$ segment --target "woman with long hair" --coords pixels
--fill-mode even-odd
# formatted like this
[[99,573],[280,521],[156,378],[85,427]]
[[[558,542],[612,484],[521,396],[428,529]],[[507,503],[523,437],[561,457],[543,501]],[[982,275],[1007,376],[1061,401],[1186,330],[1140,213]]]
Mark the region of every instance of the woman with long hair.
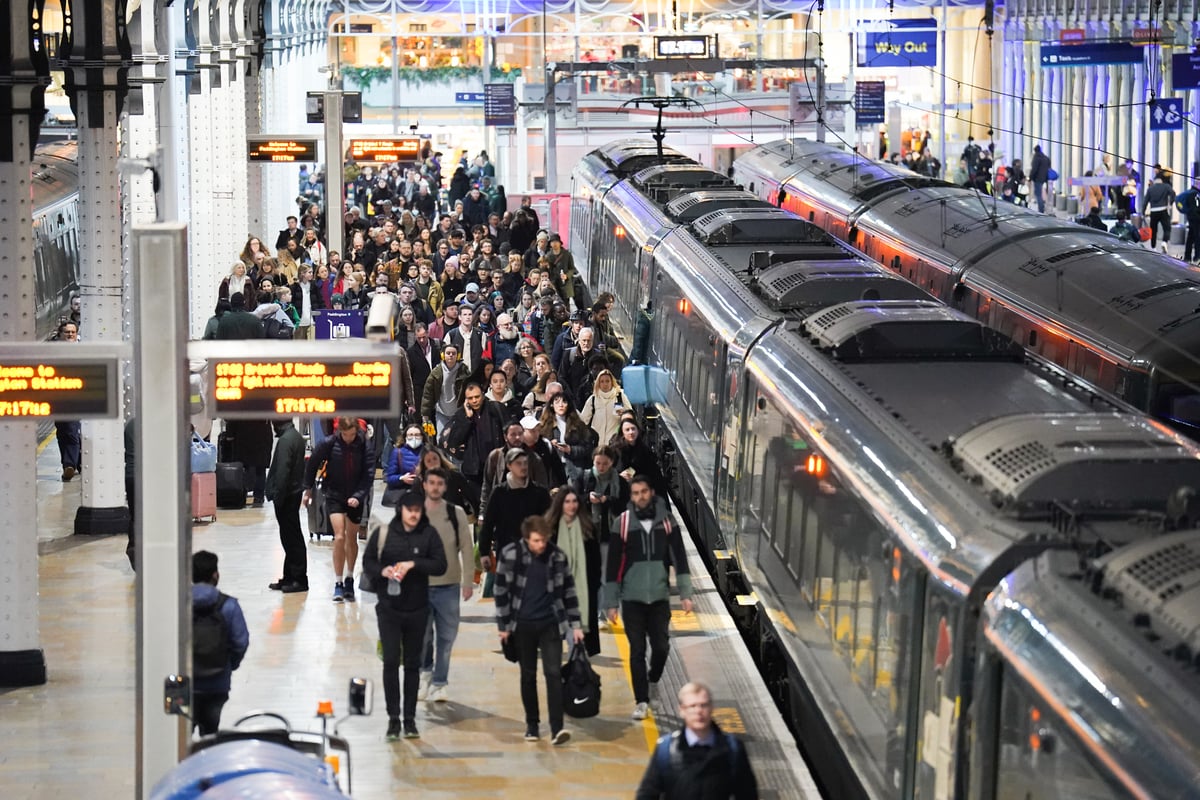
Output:
[[420,461],[417,467],[418,484],[422,484],[427,470],[438,468],[444,470],[448,476],[446,492],[444,496],[446,501],[462,507],[470,518],[476,517],[479,508],[478,497],[473,493],[464,477],[437,446],[427,440],[422,450]]
[[411,306],[406,306],[401,309],[397,323],[395,340],[402,350],[406,350],[416,342],[415,331],[416,318],[414,310]]
[[222,280],[218,292],[218,298],[227,300],[234,294],[238,293],[247,294],[247,289],[252,287],[252,282],[247,273],[247,265],[239,260],[232,267],[229,275]]
[[420,425],[407,425],[401,440],[397,441],[385,468],[385,482],[388,490],[401,490],[410,488],[419,491],[421,484],[417,473],[422,461],[426,443],[425,435]]
[[610,370],[604,368],[597,375],[593,383],[592,392],[580,409],[580,417],[596,432],[599,443],[608,443],[620,433],[620,421],[626,413],[632,410],[630,402],[624,394],[618,381]]
[[255,254],[260,252],[267,253],[259,237],[251,235],[248,239],[240,255],[240,259],[247,269],[254,267],[256,263]]
[[658,459],[643,439],[643,430],[631,414],[622,418],[619,432],[610,443],[617,453],[617,469],[622,478],[629,482],[635,474],[648,476],[656,495],[662,497],[670,505],[667,482],[660,466]]
[[[532,375],[534,384],[525,397],[522,405],[525,410],[533,415],[540,417],[547,402],[547,390],[550,384],[557,382],[557,373],[552,369],[549,356],[544,353],[539,353],[533,357],[533,366]],[[518,364],[518,373],[520,376],[520,364]]]
[[600,654],[598,619],[598,592],[601,581],[601,548],[591,517],[587,512],[584,497],[577,488],[568,485],[555,494],[550,509],[543,515],[550,528],[551,540],[566,554],[574,581],[584,632],[584,644],[589,657]]
[[540,420],[540,431],[543,438],[549,439],[562,462],[569,482],[575,482],[591,463],[591,455],[595,445],[595,434],[582,420],[569,399],[560,393],[553,397],[543,410]]

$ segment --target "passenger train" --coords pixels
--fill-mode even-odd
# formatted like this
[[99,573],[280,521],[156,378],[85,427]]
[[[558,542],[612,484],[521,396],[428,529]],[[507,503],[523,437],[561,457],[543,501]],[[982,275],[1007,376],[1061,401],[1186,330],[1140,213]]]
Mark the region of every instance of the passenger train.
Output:
[[43,340],[55,333],[60,319],[69,312],[70,297],[78,292],[79,258],[79,205],[77,143],[72,140],[37,146],[32,163],[32,189],[35,286],[36,337]]
[[681,512],[687,517],[718,584],[758,651],[760,666],[829,797],[1030,800],[1045,798],[1195,797],[1200,777],[1200,499],[1200,446],[937,298],[790,211],[778,209],[679,154],[637,141],[619,141],[588,154],[573,172],[571,248],[592,289],[617,294],[612,320],[627,334],[652,301],[648,352],[671,376],[671,402],[659,407],[653,435]]
[[758,196],[795,213],[910,279],[953,307],[983,321],[1027,347],[1196,438],[1200,438],[1200,271],[1162,254],[1118,240],[1106,233],[985,196],[970,189],[917,175],[901,167],[872,161],[828,143],[796,139],[771,142],[753,149],[734,162],[734,177]]

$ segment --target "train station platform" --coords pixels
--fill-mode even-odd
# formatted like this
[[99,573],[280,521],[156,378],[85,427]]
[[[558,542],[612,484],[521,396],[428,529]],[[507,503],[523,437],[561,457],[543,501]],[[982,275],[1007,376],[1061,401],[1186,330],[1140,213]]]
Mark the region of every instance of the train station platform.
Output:
[[[649,720],[631,720],[634,701],[627,670],[628,648],[619,628],[601,635],[602,654],[592,661],[604,681],[600,717],[566,721],[573,738],[565,746],[552,747],[544,729],[541,742],[526,744],[517,668],[500,655],[491,600],[476,595],[462,607],[462,623],[452,659],[449,703],[420,703],[417,720],[421,739],[387,743],[373,597],[346,604],[332,604],[331,541],[309,542],[310,593],[283,595],[266,588],[279,572],[283,557],[271,507],[262,509],[221,510],[215,523],[193,527],[193,547],[220,555],[221,590],[240,599],[250,631],[250,645],[221,718],[226,727],[253,710],[271,710],[287,717],[294,728],[320,730],[314,715],[318,699],[333,699],[336,713],[343,715],[347,682],[352,675],[372,678],[376,691],[374,715],[349,719],[339,730],[351,744],[353,797],[388,798],[414,793],[427,798],[563,797],[580,798],[633,797],[657,736],[678,726],[675,692],[687,679],[703,680],[714,687],[715,720],[744,739],[764,797],[803,800],[819,797],[794,742],[692,545],[688,542],[696,592],[696,611],[689,616],[676,609],[672,627],[672,654]],[[135,791],[135,577],[125,557],[125,537],[73,537],[70,524],[79,502],[81,478],[62,484],[56,446],[52,439],[39,450],[38,469],[41,635],[50,679],[44,686],[0,691],[0,780],[5,798],[132,797]]]

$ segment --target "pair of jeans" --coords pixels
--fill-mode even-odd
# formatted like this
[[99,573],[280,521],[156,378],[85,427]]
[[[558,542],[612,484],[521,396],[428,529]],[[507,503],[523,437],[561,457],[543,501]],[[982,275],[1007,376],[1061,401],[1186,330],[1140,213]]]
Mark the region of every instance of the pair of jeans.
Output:
[[1045,213],[1045,193],[1046,181],[1033,181],[1033,190],[1037,205],[1038,211],[1041,213]]
[[537,692],[537,667],[540,652],[546,687],[548,714],[552,734],[563,728],[563,709],[561,672],[562,662],[562,641],[557,620],[551,619],[544,622],[518,622],[514,632],[520,668],[520,688],[527,726],[540,724],[540,716]]
[[1163,242],[1169,244],[1170,238],[1170,224],[1171,212],[1169,208],[1164,210],[1151,212],[1149,216],[1149,224],[1151,231],[1151,248],[1157,247],[1158,241],[1158,233],[1160,226],[1163,233]]
[[[661,678],[669,653],[669,628],[671,613],[669,601],[664,600],[651,603],[624,601],[621,608],[624,627],[630,650],[630,669],[636,703],[649,702],[649,682],[656,682]],[[650,659],[648,673],[646,659],[647,639],[649,639]]]
[[284,559],[282,576],[285,583],[295,582],[304,586],[308,586],[307,571],[307,555],[303,532],[300,520],[300,507],[302,496],[302,490],[276,498],[273,503],[275,515],[279,529],[280,542],[284,552]]
[[56,436],[60,452],[60,462],[64,468],[71,467],[78,472],[81,467],[81,423],[77,421],[55,422]]
[[419,670],[429,609],[425,608],[418,611],[397,611],[390,608],[382,598],[375,604],[383,657],[382,680],[384,688],[386,706],[389,719],[401,718],[401,696],[399,672],[403,659],[404,678],[403,687],[403,720],[415,722],[415,717],[420,676]]
[[1187,229],[1184,254],[1183,260],[1189,263],[1195,259],[1200,257],[1200,215],[1187,215]]
[[218,732],[221,713],[224,705],[227,701],[229,696],[228,692],[218,693],[194,692],[192,698],[192,710],[194,727],[198,727],[201,736]]
[[424,645],[424,654],[421,668],[422,672],[432,672],[432,686],[443,686],[447,685],[451,653],[458,632],[460,621],[460,586],[455,584],[440,586],[430,586],[428,590],[430,612],[426,626]]

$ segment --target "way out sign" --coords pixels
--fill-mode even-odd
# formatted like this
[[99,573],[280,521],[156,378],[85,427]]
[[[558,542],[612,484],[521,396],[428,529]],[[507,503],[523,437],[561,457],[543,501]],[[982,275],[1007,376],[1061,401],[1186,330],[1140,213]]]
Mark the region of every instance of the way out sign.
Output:
[[1162,97],[1153,101],[1149,111],[1149,131],[1180,131],[1183,127],[1183,98]]

